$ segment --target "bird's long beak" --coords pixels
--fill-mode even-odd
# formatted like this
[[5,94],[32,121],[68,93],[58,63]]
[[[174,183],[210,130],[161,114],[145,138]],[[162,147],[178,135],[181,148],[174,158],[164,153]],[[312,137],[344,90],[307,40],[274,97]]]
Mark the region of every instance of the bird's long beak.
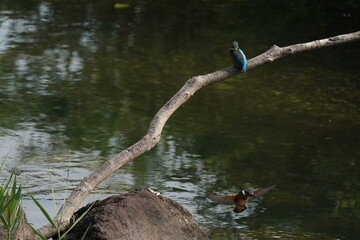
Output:
[[255,198],[256,198],[256,196],[252,194],[248,195]]

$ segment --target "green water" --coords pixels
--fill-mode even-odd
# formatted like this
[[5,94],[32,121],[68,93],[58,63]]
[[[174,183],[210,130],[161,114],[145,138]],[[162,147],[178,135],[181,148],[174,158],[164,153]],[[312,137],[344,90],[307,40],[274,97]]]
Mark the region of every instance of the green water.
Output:
[[[192,76],[208,73],[230,66],[226,51],[233,40],[237,40],[249,59],[262,53],[274,44],[284,46],[360,30],[360,1],[275,1],[263,0],[223,1],[219,0],[199,1],[126,1],[130,7],[116,10],[113,5],[118,1],[0,1],[0,159],[5,161],[1,175],[2,179],[13,166],[23,169],[23,185],[54,215],[56,211],[53,206],[50,181],[54,184],[58,207],[82,178],[88,175],[109,158],[132,144],[144,135],[152,118],[162,105]],[[213,239],[356,239],[360,232],[360,186],[359,182],[360,136],[360,41],[344,45],[301,54],[282,59],[206,88],[197,93],[173,115],[166,125],[160,142],[154,149],[120,169],[98,187],[86,202],[143,187],[150,187],[179,202],[189,209]],[[248,186],[263,187],[275,183],[279,185],[261,201],[251,203],[245,213],[233,214],[231,206],[219,206],[210,202],[206,195],[212,192],[220,194],[234,193]],[[38,227],[47,222],[26,195],[24,205],[29,221]]]

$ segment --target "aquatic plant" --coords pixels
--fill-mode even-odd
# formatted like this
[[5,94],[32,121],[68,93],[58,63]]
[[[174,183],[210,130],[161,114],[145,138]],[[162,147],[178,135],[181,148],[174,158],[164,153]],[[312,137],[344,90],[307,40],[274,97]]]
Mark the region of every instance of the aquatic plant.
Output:
[[7,232],[6,240],[11,240],[16,234],[17,230],[24,218],[23,212],[21,210],[22,188],[20,183],[17,187],[17,182],[16,175],[11,173],[0,187],[0,219],[3,226]]

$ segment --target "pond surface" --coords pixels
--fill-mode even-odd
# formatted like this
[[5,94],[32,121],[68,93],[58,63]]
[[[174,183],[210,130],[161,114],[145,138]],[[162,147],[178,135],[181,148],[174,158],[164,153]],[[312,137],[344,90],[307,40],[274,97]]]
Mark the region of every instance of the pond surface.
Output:
[[[114,8],[116,1],[63,1],[0,1],[0,157],[2,162],[1,182],[13,167],[21,168],[23,185],[54,216],[56,212],[51,187],[54,187],[57,210],[80,181],[108,159],[132,144],[144,135],[152,118],[164,103],[192,76],[209,73],[230,66],[226,51],[236,39],[249,59],[262,53],[275,44],[282,46],[305,42],[360,30],[360,1],[278,1],[261,0],[225,1],[221,0],[197,1],[151,1],[137,0],[124,2],[130,5],[126,8]],[[285,58],[203,89],[197,93],[173,115],[166,125],[160,142],[154,149],[121,168],[96,188],[83,204],[137,188],[149,187],[183,204],[197,219],[213,239],[356,239],[360,232],[360,110],[360,41]],[[225,194],[237,192],[246,187],[264,187],[275,183],[279,183],[263,200],[251,203],[245,213],[233,214],[231,206],[217,206],[206,197],[210,193]],[[47,221],[26,194],[23,202],[29,221],[37,228]]]

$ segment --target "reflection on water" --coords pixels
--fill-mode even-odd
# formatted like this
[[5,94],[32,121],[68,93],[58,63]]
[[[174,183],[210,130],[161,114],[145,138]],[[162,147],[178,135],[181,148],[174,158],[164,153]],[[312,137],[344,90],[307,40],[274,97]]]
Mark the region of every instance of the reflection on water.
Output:
[[[238,40],[249,59],[265,51],[273,44],[283,46],[359,30],[359,4],[356,0],[340,3],[336,1],[264,1],[192,1],[185,4],[181,1],[132,1],[129,8],[115,10],[111,1],[86,1],[68,2],[23,0],[0,2],[0,157],[4,164],[1,174],[1,181],[14,166],[22,169],[22,183],[53,216],[80,180],[96,169],[109,158],[136,141],[144,135],[151,119],[159,108],[192,76],[211,72],[231,65],[225,53],[233,40]],[[201,90],[173,115],[165,127],[161,141],[155,148],[117,171],[94,190],[84,203],[133,189],[150,187],[179,202],[192,212],[213,239],[354,239],[359,232],[359,138],[360,124],[359,105],[360,51],[359,42],[286,58]],[[246,187],[263,187],[275,183],[280,184],[261,200],[251,202],[245,212],[238,214],[232,213],[232,206],[218,206],[206,197],[211,192],[222,194],[234,193]],[[37,227],[47,222],[26,195],[24,205],[30,221]],[[53,203],[50,182],[55,189],[56,210]]]

